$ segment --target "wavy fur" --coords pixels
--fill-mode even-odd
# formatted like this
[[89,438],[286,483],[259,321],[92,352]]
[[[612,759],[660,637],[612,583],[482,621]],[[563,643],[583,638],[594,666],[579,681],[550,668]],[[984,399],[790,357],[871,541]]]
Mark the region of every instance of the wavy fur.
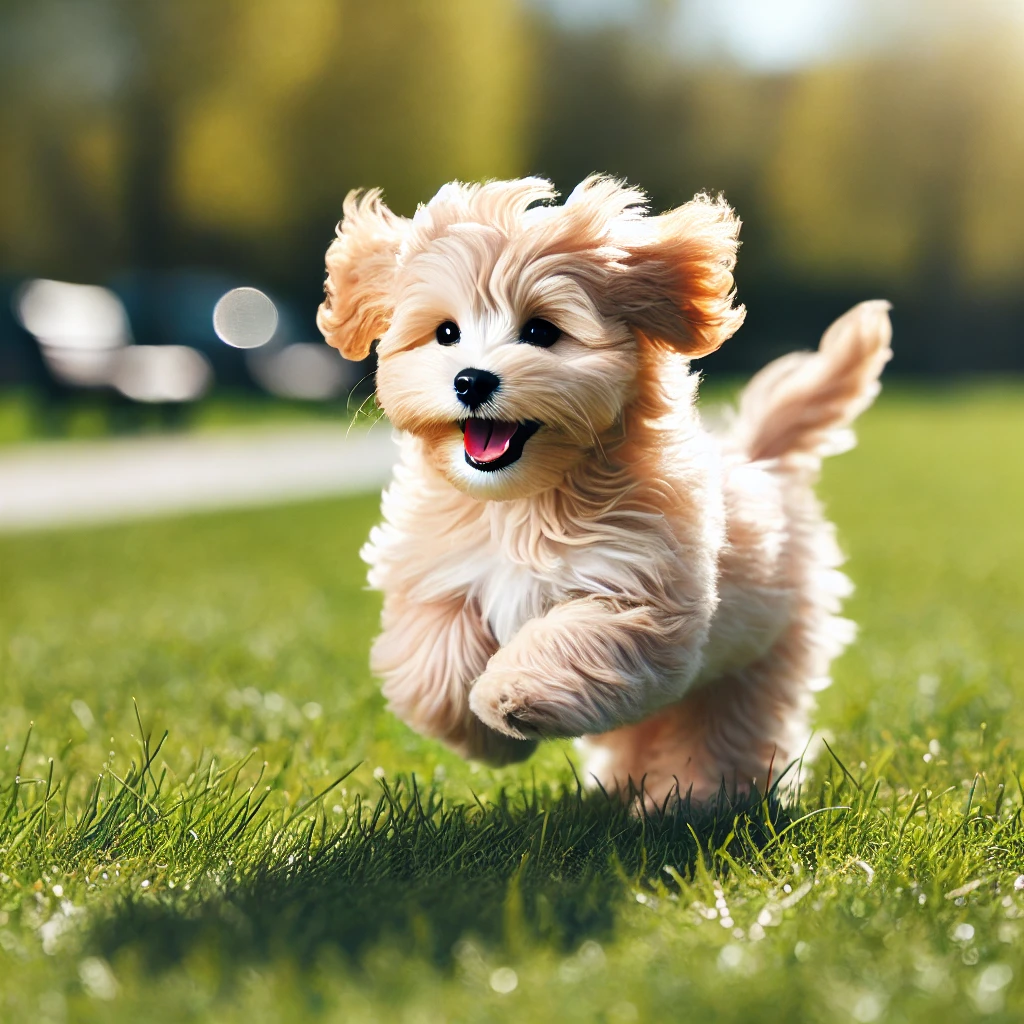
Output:
[[[550,184],[539,179],[446,186],[410,220],[394,217],[373,193],[346,201],[346,217],[328,254],[327,296],[319,321],[330,342],[357,358],[379,333],[378,399],[400,433],[403,456],[383,500],[383,518],[364,549],[371,585],[384,593],[382,629],[371,654],[391,709],[415,728],[466,755],[502,762],[525,758],[545,736],[586,736],[592,778],[625,794],[642,781],[652,804],[691,790],[695,796],[765,785],[771,763],[782,766],[802,749],[812,691],[826,684],[830,663],[853,633],[838,611],[848,589],[831,525],[823,517],[811,488],[821,456],[837,448],[849,423],[874,397],[891,336],[884,302],[861,304],[828,329],[818,352],[784,357],[753,378],[728,432],[712,435],[700,421],[689,359],[718,348],[744,319],[732,284],[739,222],[723,200],[702,196],[662,216],[649,216],[643,194],[608,178],[591,177],[558,207]],[[468,414],[453,391],[453,376],[470,365],[498,376],[501,385],[477,416],[541,423],[517,463],[485,474],[465,461],[460,423]],[[520,324],[538,315],[559,325],[563,336],[548,350],[517,343]],[[433,331],[442,320],[455,320],[462,334],[458,345],[438,346]]]

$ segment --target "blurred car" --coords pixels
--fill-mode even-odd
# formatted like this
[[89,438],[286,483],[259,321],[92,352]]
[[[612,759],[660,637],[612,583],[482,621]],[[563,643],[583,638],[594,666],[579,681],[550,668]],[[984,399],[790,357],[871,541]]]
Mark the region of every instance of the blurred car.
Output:
[[134,272],[116,277],[107,288],[38,278],[9,289],[0,330],[0,381],[21,382],[53,391],[87,389],[113,391],[134,402],[177,403],[197,400],[213,386],[257,389],[279,397],[324,402],[344,395],[360,380],[361,368],[345,362],[318,338],[311,316],[302,317],[288,304],[224,275],[185,270],[168,272]]
[[21,285],[4,279],[0,284],[0,386],[12,386],[27,387],[47,397],[56,398],[67,391],[49,370],[38,342],[23,326],[15,312],[16,301]]

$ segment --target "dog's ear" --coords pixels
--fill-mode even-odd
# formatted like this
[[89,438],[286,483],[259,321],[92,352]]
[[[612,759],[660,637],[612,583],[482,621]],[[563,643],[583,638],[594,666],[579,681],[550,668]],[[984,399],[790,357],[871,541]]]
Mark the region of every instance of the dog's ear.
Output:
[[368,355],[372,342],[386,330],[393,311],[392,290],[397,267],[397,254],[410,221],[392,213],[382,201],[380,189],[373,189],[363,193],[353,189],[343,203],[343,218],[337,227],[337,236],[326,253],[325,299],[318,309],[317,325],[327,342],[349,359],[360,360]]
[[652,343],[666,345],[694,358],[708,354],[719,348],[742,324],[746,311],[742,305],[736,305],[733,272],[736,259],[740,221],[722,197],[714,199],[702,194],[679,208],[659,216],[623,219],[615,241],[625,252],[604,299],[613,306],[608,312],[623,317]]

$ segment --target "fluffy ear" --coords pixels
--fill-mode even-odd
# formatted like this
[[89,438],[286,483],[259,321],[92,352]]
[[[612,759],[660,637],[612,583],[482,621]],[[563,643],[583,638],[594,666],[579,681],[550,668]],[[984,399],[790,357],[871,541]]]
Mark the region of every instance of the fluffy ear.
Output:
[[735,291],[732,271],[736,261],[740,221],[722,197],[714,199],[702,194],[679,208],[662,215],[622,221],[623,237],[616,240],[628,254],[621,260],[622,272],[615,275],[608,299],[618,307],[613,312],[624,317],[652,342],[670,346],[694,358],[708,354],[719,348],[742,324],[746,311],[742,305],[734,306]]
[[353,189],[343,203],[343,220],[337,225],[337,236],[326,253],[325,299],[318,309],[317,325],[327,342],[349,359],[362,360],[368,355],[372,342],[386,330],[393,310],[392,288],[397,266],[397,254],[409,222],[391,212],[382,202],[380,189],[375,189],[362,193]]

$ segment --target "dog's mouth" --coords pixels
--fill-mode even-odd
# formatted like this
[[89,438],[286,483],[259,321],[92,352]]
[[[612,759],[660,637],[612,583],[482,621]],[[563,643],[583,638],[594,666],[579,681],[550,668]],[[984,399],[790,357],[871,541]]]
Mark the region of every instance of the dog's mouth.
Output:
[[516,422],[476,418],[472,418],[460,423],[464,438],[465,459],[468,464],[479,470],[487,472],[499,470],[515,463],[522,455],[526,443],[541,425],[532,421]]

